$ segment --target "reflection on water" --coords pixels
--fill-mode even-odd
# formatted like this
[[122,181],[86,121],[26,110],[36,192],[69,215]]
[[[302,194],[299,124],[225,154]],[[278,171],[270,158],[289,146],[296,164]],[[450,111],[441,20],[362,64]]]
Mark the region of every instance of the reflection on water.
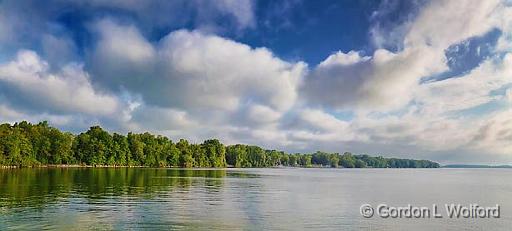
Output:
[[[0,189],[1,207],[33,207],[44,206],[61,198],[67,198],[74,194],[92,200],[99,200],[107,198],[126,196],[142,196],[148,198],[177,189],[182,191],[193,186],[201,186],[209,192],[215,193],[221,187],[223,182],[219,179],[226,176],[226,170],[202,170],[180,169],[150,169],[128,168],[87,168],[83,169],[71,168],[25,168],[21,169],[8,169],[0,171],[0,181],[2,186]],[[234,173],[239,177],[245,177],[246,173]]]
[[[289,230],[312,229],[317,230],[376,229],[391,230],[398,229],[448,229],[458,230],[462,226],[472,229],[504,229],[512,224],[512,201],[510,197],[512,190],[512,171],[505,169],[400,169],[227,169],[220,170],[204,169],[99,168],[28,168],[24,169],[0,169],[0,230],[19,229],[57,229],[61,230],[78,229],[120,230],[125,229],[185,229],[254,230],[273,229]],[[394,206],[404,206],[408,204],[427,207],[433,204],[456,203],[489,205],[501,204],[503,216],[499,219],[472,220],[468,219],[386,219],[378,218],[364,219],[359,213],[359,206],[365,203],[375,204],[384,203]]]

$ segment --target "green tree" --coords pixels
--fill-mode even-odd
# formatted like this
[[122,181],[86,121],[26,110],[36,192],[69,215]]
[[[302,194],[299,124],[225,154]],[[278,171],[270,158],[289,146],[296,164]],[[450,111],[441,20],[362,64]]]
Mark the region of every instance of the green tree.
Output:
[[190,146],[187,140],[181,139],[180,140],[176,145],[176,146],[180,151],[180,157],[181,155],[180,162],[180,166],[184,167],[189,168],[193,167],[195,165],[195,161],[192,154],[192,149],[191,151]]
[[340,165],[345,168],[355,168],[355,164],[356,160],[354,156],[350,153],[348,152],[346,152],[341,156],[340,161]]
[[212,140],[207,140],[201,145],[203,149],[204,149],[209,160],[211,168],[212,167],[225,167],[226,165],[226,158],[225,156],[226,150],[224,146],[219,140],[215,139],[210,139]]

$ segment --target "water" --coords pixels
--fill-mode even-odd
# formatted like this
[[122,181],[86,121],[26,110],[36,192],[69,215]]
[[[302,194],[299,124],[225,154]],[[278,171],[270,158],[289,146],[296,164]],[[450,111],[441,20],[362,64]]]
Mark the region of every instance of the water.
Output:
[[[0,169],[0,230],[40,229],[63,230],[136,230],[140,229],[163,230],[175,229],[184,230],[349,230],[507,230],[512,226],[512,169],[233,169],[215,170],[203,169],[197,170],[118,168],[55,168],[51,169]],[[364,218],[359,211],[360,206],[366,203],[375,206],[382,203],[392,206],[431,206],[436,203],[444,213],[444,203],[478,204],[484,206],[500,205],[501,218],[390,218],[386,219],[378,217]]]

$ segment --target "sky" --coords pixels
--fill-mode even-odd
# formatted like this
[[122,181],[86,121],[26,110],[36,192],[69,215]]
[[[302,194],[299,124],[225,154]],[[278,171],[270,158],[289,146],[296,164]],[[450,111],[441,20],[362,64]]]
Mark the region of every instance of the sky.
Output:
[[242,0],[86,0],[1,0],[0,5],[0,123],[11,123],[24,120],[35,122],[46,120],[53,126],[75,133],[87,130],[90,126],[99,125],[112,132],[149,132],[167,136],[174,140],[185,138],[197,143],[215,137],[227,144],[243,143],[292,152],[328,151],[434,160],[444,164],[463,163],[512,164],[512,0],[374,0],[348,1],[326,0],[311,1],[295,0],[260,1]]

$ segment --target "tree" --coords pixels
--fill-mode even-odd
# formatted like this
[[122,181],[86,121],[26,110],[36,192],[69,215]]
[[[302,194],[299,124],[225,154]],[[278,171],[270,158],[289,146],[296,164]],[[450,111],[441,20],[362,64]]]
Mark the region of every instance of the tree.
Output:
[[167,162],[169,166],[175,167],[180,166],[180,159],[181,153],[180,151],[172,141],[170,141],[169,144],[167,144],[165,151],[167,154]]
[[261,148],[257,146],[248,146],[247,148],[247,152],[248,162],[250,163],[251,167],[258,167],[256,168],[266,167],[266,155],[265,151]]
[[420,160],[374,157],[367,155],[354,155],[345,152],[341,157],[338,153],[330,153],[318,151],[313,154],[288,154],[284,152],[275,150],[266,150],[258,146],[241,144],[225,146],[217,139],[209,139],[200,144],[191,144],[186,140],[182,139],[176,144],[168,138],[163,136],[156,136],[147,132],[140,134],[129,133],[125,136],[117,133],[111,134],[99,126],[94,126],[85,132],[75,135],[62,132],[58,129],[51,127],[44,121],[34,125],[25,121],[13,124],[0,124],[0,165],[31,166],[43,164],[72,164],[130,166],[134,165],[160,167],[224,167],[228,165],[236,167],[271,167],[279,165],[309,167],[315,165],[335,167],[342,166],[346,168],[362,168],[366,167],[379,168],[391,167],[396,168],[437,168],[440,164],[426,160]]
[[330,166],[334,168],[337,168],[339,164],[339,154],[337,153],[332,153],[334,154],[330,154],[329,157]]
[[224,146],[219,140],[215,139],[210,139],[212,140],[207,140],[203,142],[202,147],[205,151],[210,163],[210,167],[225,167],[226,165],[226,158],[225,156],[226,150]]
[[340,161],[340,165],[345,168],[355,168],[355,163],[356,161],[352,154],[348,152],[346,152],[341,156]]
[[192,155],[192,152],[187,141],[183,139],[179,139],[181,140],[176,144],[176,146],[180,151],[181,158],[180,159],[180,166],[187,168],[193,167],[195,163],[195,161]]
[[128,133],[128,134],[127,138],[131,155],[133,159],[133,163],[136,165],[144,165],[145,156],[144,155],[144,148],[145,144],[141,141],[140,135],[131,133]]
[[366,168],[367,166],[365,162],[359,159],[358,158],[355,162],[354,166],[357,168]]
[[115,133],[113,135],[113,141],[114,143],[113,150],[115,158],[115,162],[114,160],[115,165],[124,166],[128,165],[132,165],[132,161],[131,154],[129,147],[128,139],[125,136]]
[[247,150],[247,145],[237,144],[236,145],[232,145],[227,147],[226,150],[226,163],[237,168],[249,167],[253,167],[252,166],[248,159]]
[[279,151],[273,150],[267,150],[266,157],[267,155],[268,159],[267,166],[271,166],[271,167],[280,165],[281,164],[280,159],[281,161],[281,153]]
[[305,167],[311,167],[312,165],[312,156],[307,154],[302,154],[304,155],[300,155],[300,166]]

